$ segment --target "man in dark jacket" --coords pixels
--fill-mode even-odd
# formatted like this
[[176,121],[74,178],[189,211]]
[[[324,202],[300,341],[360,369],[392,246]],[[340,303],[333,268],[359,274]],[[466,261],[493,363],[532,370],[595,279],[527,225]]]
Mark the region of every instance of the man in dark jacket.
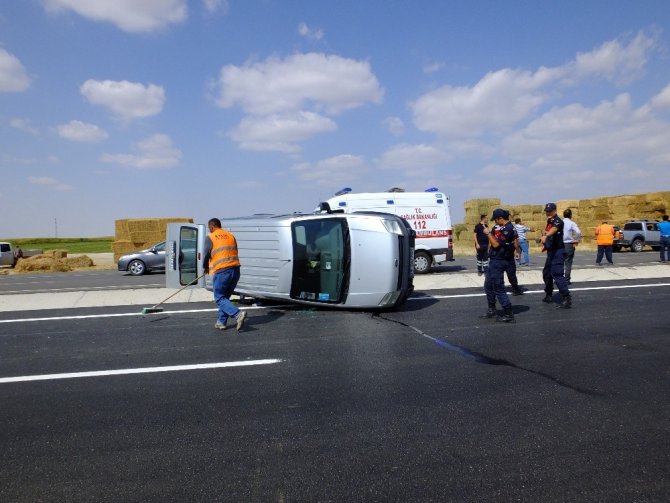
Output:
[[544,209],[547,219],[547,223],[541,239],[543,245],[543,249],[547,254],[545,265],[543,269],[543,278],[545,286],[545,296],[542,302],[549,303],[553,303],[553,287],[555,283],[562,297],[562,301],[557,307],[566,309],[571,308],[572,301],[564,273],[565,253],[565,247],[563,237],[564,224],[562,219],[558,217],[556,204],[552,203],[547,203]]
[[488,318],[496,317],[496,300],[500,303],[504,311],[502,316],[497,319],[504,322],[514,322],[514,316],[511,303],[505,290],[504,281],[504,274],[515,270],[515,259],[519,258],[518,237],[513,224],[509,221],[509,212],[500,208],[493,211],[492,219],[496,225],[489,231],[488,227],[483,231],[487,236],[490,245],[489,258],[489,265],[486,271],[484,287],[488,304],[488,310],[483,317]]

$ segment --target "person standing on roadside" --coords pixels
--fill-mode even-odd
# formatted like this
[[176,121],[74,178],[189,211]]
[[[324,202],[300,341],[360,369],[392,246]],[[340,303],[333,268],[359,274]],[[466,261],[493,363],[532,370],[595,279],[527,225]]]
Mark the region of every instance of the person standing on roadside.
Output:
[[568,208],[563,212],[564,220],[563,240],[565,247],[565,260],[564,275],[568,285],[571,285],[571,271],[575,252],[575,248],[581,239],[581,232],[577,224],[572,219],[572,212],[570,208]]
[[553,288],[555,283],[562,297],[562,301],[557,307],[567,309],[572,308],[572,300],[564,274],[565,252],[565,247],[563,239],[563,234],[564,224],[556,212],[557,208],[555,203],[546,203],[544,210],[547,217],[547,223],[540,240],[547,255],[543,271],[543,278],[545,286],[545,296],[542,300],[546,303],[553,303]]
[[595,234],[597,242],[597,250],[596,265],[600,266],[604,254],[610,266],[613,265],[612,251],[613,249],[613,243],[615,235],[615,230],[613,226],[609,225],[607,220],[603,220],[601,224],[597,228],[596,226]]
[[218,307],[217,321],[214,328],[225,331],[228,318],[233,318],[236,322],[237,331],[241,330],[247,316],[246,312],[242,312],[229,300],[240,278],[240,264],[236,239],[232,233],[222,229],[220,220],[216,218],[211,218],[208,223],[209,234],[205,240],[203,269],[212,276],[214,300]]
[[662,217],[662,221],[657,224],[658,229],[660,233],[660,261],[663,263],[667,263],[670,259],[670,224],[669,217],[666,213]]
[[486,271],[484,287],[488,304],[488,309],[483,318],[492,318],[496,316],[496,299],[501,305],[505,313],[498,320],[504,322],[514,322],[514,316],[512,306],[504,286],[504,274],[515,267],[515,259],[519,255],[517,234],[513,224],[509,220],[509,212],[499,208],[493,211],[492,219],[496,224],[491,231],[485,227],[484,232],[490,244],[489,265]]
[[488,255],[489,249],[489,240],[487,234],[484,232],[488,230],[488,216],[484,214],[480,216],[480,221],[474,228],[474,234],[473,234],[476,252],[477,270],[479,276],[483,275],[489,264],[489,259]]
[[515,220],[514,226],[518,236],[518,242],[520,251],[523,255],[523,260],[519,259],[519,266],[530,266],[529,244],[527,234],[529,232],[533,232],[533,230],[523,224],[520,217],[519,219],[518,216]]

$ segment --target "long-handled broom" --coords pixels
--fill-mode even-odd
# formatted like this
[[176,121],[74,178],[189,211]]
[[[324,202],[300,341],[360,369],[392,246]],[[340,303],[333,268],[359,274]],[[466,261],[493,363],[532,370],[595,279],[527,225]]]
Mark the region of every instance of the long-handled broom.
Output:
[[186,288],[190,286],[195,283],[208,273],[204,273],[187,284],[180,288],[175,292],[158,303],[151,307],[147,308],[143,308],[142,313],[143,315],[148,314],[163,312],[163,308],[157,307],[164,303],[168,300],[173,297]]

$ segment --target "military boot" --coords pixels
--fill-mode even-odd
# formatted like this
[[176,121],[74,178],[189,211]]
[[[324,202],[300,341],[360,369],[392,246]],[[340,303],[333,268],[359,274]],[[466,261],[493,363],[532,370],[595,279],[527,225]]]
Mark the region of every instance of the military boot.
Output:
[[564,295],[561,302],[557,307],[563,309],[570,309],[572,305],[571,295],[570,297],[569,293],[568,295]]
[[518,285],[512,287],[512,292],[513,296],[519,296],[524,295],[524,290],[520,287]]
[[541,300],[544,302],[549,304],[553,303],[553,298],[552,294],[546,293],[545,297]]
[[488,319],[496,317],[497,313],[496,314],[495,304],[489,304],[487,312],[483,315],[482,314],[481,318],[486,319]]
[[497,321],[509,323],[509,322],[513,322],[515,321],[512,307],[510,306],[511,307],[504,308],[504,314],[500,317],[498,317]]

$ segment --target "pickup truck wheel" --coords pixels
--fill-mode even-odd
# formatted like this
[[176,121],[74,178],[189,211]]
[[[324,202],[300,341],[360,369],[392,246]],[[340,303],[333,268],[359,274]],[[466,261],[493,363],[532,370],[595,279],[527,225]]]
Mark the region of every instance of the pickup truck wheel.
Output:
[[634,239],[636,240],[633,240],[630,247],[632,252],[641,252],[643,249],[644,245],[643,241],[639,239]]
[[129,263],[128,267],[128,271],[133,275],[137,276],[142,275],[146,272],[146,268],[145,263],[140,260],[134,260]]
[[432,259],[428,253],[421,251],[415,253],[414,261],[414,265],[415,273],[419,274],[423,274],[427,273],[430,269],[432,264]]
[[621,252],[622,248],[622,246],[620,245],[614,245],[613,247],[613,251],[616,252]]

